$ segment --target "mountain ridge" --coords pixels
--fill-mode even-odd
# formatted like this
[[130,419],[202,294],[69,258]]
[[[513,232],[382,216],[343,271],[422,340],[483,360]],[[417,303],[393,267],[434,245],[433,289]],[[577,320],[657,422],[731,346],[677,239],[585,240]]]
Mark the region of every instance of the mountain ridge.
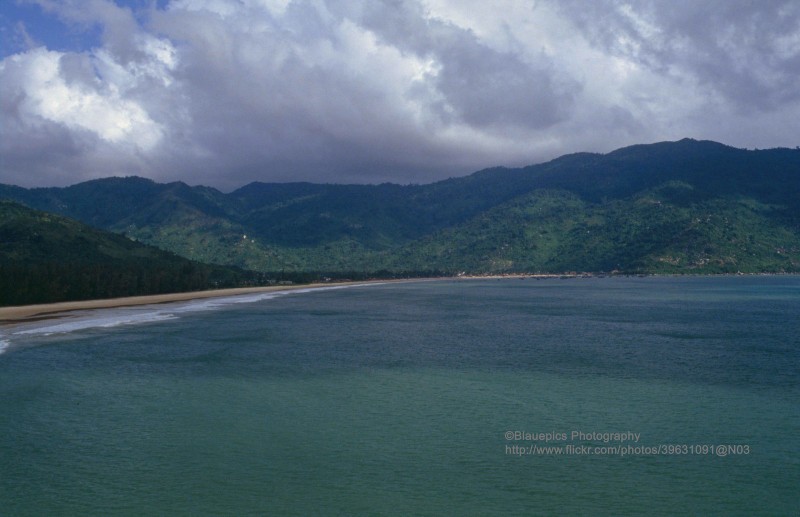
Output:
[[[681,272],[797,271],[800,254],[800,150],[783,148],[750,151],[706,140],[684,140],[633,145],[607,153],[572,153],[544,163],[518,168],[492,167],[464,176],[421,185],[358,185],[252,182],[226,194],[212,187],[186,185],[182,182],[160,183],[137,177],[100,179],[61,188],[24,189],[0,184],[0,196],[70,217],[203,262],[229,264],[260,271],[377,271],[440,270],[450,272],[561,272],[566,269],[582,271]],[[696,219],[724,214],[713,231],[697,227]],[[752,248],[739,246],[743,240],[766,243]],[[780,257],[765,256],[767,248],[781,250]],[[548,216],[537,223],[536,210]],[[450,249],[447,259],[437,250]],[[660,224],[648,226],[648,218]],[[751,259],[756,248],[758,260]]]

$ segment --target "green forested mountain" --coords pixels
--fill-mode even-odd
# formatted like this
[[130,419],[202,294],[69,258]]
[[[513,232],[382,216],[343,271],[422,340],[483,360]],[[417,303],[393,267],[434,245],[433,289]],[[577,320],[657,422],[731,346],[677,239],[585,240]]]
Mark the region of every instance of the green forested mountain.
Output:
[[160,184],[140,178],[107,178],[63,188],[24,189],[0,185],[0,195],[46,211],[62,214],[199,261],[236,265],[260,271],[433,271],[482,273],[493,272],[717,272],[800,271],[800,150],[780,149],[747,151],[712,142],[685,140],[627,147],[608,154],[574,153],[546,163],[517,169],[495,168],[427,185],[338,185],[299,183],[279,184],[253,183],[227,194],[208,187],[191,187],[181,183]]
[[49,213],[36,210],[8,201],[0,201],[0,305],[15,305],[185,291],[242,285],[259,281],[261,276],[231,267],[214,266],[191,261],[154,247],[135,242],[124,236],[95,229],[77,221]]

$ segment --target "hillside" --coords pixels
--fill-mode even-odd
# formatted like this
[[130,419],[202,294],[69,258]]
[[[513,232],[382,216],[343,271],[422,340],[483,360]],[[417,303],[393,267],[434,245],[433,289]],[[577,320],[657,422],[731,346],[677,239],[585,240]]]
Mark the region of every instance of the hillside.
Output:
[[686,140],[628,147],[606,154],[579,153],[519,169],[495,168],[427,185],[338,185],[299,183],[277,184],[253,183],[227,194],[208,187],[191,187],[182,183],[161,184],[141,178],[107,178],[62,188],[25,189],[0,185],[0,196],[43,210],[63,214],[199,261],[236,265],[260,271],[359,271],[534,272],[599,271],[702,273],[721,272],[800,271],[800,150],[778,149],[751,151],[732,148],[715,142]]
[[191,261],[154,247],[135,242],[123,236],[95,229],[74,220],[25,207],[14,202],[0,201],[0,305],[14,305],[162,293],[237,286],[258,281],[261,276],[230,267],[212,266]]
[[669,201],[672,193],[684,191],[691,196],[692,188],[685,184],[668,184],[626,199],[594,204],[585,201],[573,193],[561,190],[539,190],[492,209],[462,225],[440,232],[393,252],[383,267],[390,270],[402,267],[413,268],[432,263],[447,271],[508,273],[514,272],[728,273],[781,272],[800,271],[800,233],[795,226],[787,222],[782,208],[763,204],[750,198],[724,200],[718,199],[685,205]]

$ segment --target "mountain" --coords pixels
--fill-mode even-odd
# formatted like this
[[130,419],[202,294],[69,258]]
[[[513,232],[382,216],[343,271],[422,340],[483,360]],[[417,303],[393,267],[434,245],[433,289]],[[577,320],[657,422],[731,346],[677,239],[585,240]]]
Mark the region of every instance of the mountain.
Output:
[[8,198],[42,210],[59,213],[199,261],[230,264],[261,271],[462,272],[533,272],[600,271],[699,273],[723,272],[800,271],[800,150],[778,149],[754,151],[732,148],[716,142],[685,140],[627,147],[607,154],[579,153],[524,168],[494,168],[426,185],[348,185],[293,183],[280,184],[252,183],[227,194],[208,187],[192,187],[182,183],[161,184],[140,178],[106,178],[62,188],[27,189],[0,184],[0,198]]
[[68,218],[36,210],[8,201],[0,201],[0,305],[14,305],[162,293],[236,286],[258,281],[261,276],[231,267],[214,266],[191,261],[151,246],[135,242],[121,235],[105,232]]

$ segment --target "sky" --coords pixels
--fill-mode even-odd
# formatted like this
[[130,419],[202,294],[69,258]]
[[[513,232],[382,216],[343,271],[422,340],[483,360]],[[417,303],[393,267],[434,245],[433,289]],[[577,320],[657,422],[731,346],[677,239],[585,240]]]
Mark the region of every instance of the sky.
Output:
[[137,175],[164,182],[177,180],[231,190],[252,181],[344,183],[427,183],[493,166],[523,166],[582,151],[607,152],[629,145],[685,138],[707,139],[746,149],[800,146],[800,2],[793,0],[535,0],[13,0],[0,0],[0,183],[24,186],[62,186],[101,177]]

